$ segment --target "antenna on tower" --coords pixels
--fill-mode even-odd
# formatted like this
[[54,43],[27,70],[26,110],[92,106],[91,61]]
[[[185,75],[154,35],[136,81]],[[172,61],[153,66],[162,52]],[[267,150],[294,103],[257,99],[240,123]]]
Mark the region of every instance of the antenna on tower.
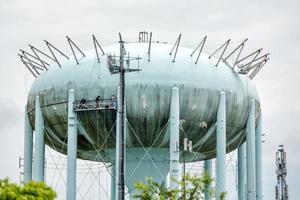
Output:
[[286,153],[284,150],[283,145],[279,145],[279,148],[277,152],[276,153],[276,170],[277,180],[277,184],[275,187],[275,200],[288,200],[288,186],[286,180],[287,173],[286,162]]
[[217,67],[225,52],[231,40],[232,39],[229,39],[223,44],[215,51],[209,56],[209,59],[213,56],[220,50],[223,48],[223,50],[215,66]]

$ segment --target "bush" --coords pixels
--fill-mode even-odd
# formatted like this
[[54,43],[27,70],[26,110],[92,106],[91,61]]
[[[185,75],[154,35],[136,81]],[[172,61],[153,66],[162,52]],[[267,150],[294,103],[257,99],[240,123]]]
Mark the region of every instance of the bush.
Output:
[[55,192],[43,182],[29,182],[20,186],[16,184],[12,183],[10,183],[8,179],[3,179],[5,180],[0,180],[0,200],[52,200],[56,198],[56,192]]
[[[151,178],[147,178],[146,183],[140,182],[135,183],[135,187],[137,191],[134,197],[143,200],[197,200],[202,199],[203,193],[207,191],[211,196],[215,196],[215,189],[209,186],[212,185],[213,179],[206,173],[204,173],[200,176],[195,176],[187,175],[183,177],[181,181],[177,181],[178,185],[178,189],[173,189],[167,188],[162,184],[156,182]],[[221,193],[219,199],[224,200],[226,193]]]

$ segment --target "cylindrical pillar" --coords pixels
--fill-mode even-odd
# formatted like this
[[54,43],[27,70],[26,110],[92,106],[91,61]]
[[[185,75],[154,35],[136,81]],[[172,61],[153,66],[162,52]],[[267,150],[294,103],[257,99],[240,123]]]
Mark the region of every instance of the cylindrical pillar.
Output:
[[178,187],[178,183],[173,180],[180,180],[180,172],[179,155],[180,151],[179,150],[179,119],[180,115],[179,110],[179,90],[177,87],[173,87],[172,90],[171,100],[170,111],[170,163],[170,187],[171,189],[175,189]]
[[72,88],[68,93],[68,128],[67,132],[68,136],[67,155],[67,196],[66,200],[76,200],[76,169],[77,149],[77,119],[76,114],[73,109],[73,104],[75,100],[74,91]]
[[226,96],[224,91],[220,91],[220,97],[217,114],[217,154],[216,163],[217,167],[216,172],[216,191],[217,199],[220,199],[220,195],[225,192],[226,192],[225,185],[226,181],[225,177],[226,147]]
[[262,184],[262,114],[260,114],[260,116],[256,130],[256,151],[255,149],[256,155],[256,198],[257,200],[261,200],[263,199]]
[[44,122],[42,113],[40,105],[39,96],[36,96],[35,101],[35,135],[34,154],[34,163],[33,176],[33,180],[39,182],[44,181],[44,166],[45,154],[44,135]]
[[239,146],[238,149],[238,200],[246,200],[245,196],[246,180],[246,146],[245,142]]
[[27,106],[25,106],[25,122],[24,141],[24,182],[26,183],[32,180],[32,167],[33,141],[33,131],[29,121],[27,110]]
[[246,155],[247,175],[247,200],[254,200],[255,198],[255,100],[251,98],[250,108],[250,112],[248,118],[247,124],[246,143],[246,151],[247,157]]
[[[211,178],[212,176],[212,160],[205,160],[204,163],[204,170]],[[204,200],[211,200],[211,196],[209,190],[210,192],[211,186],[212,185],[208,185],[205,187]]]
[[116,186],[115,188],[116,184],[116,178],[115,180],[116,174],[115,164],[112,163],[111,168],[111,198],[109,199],[114,200],[115,200],[116,192]]

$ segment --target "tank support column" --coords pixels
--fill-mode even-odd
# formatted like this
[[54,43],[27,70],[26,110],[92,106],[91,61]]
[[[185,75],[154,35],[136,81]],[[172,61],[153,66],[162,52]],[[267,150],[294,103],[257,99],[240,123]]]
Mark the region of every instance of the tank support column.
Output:
[[76,200],[76,169],[77,149],[77,118],[76,114],[73,110],[73,104],[75,100],[74,94],[74,90],[69,90],[68,97],[68,134],[68,139],[67,144],[68,142],[67,151],[67,200]]
[[29,121],[27,110],[27,106],[25,106],[25,122],[24,141],[24,182],[26,183],[32,180],[32,167],[33,141],[33,131]]
[[216,141],[217,147],[217,154],[216,163],[217,167],[216,172],[216,192],[217,198],[215,199],[219,200],[220,199],[220,195],[224,192],[226,192],[225,188],[225,171],[226,151],[226,95],[224,91],[220,91],[220,97],[218,109],[217,114],[217,143]]
[[40,105],[39,96],[36,96],[35,101],[35,135],[34,154],[34,163],[33,180],[36,181],[40,182],[44,181],[44,168],[45,154],[44,135],[44,122],[42,113]]
[[[212,176],[212,160],[205,160],[204,163],[204,170],[211,178]],[[209,190],[211,189],[211,185],[209,185],[205,187],[204,200],[211,200],[211,198]]]
[[180,172],[179,155],[180,151],[179,150],[179,119],[180,115],[179,110],[179,90],[177,87],[173,87],[172,90],[171,100],[170,113],[170,164],[170,188],[175,189],[179,186],[178,185],[174,180],[179,180],[180,178]]
[[247,175],[247,200],[254,200],[255,198],[255,100],[251,98],[250,108],[250,112],[248,118],[247,124],[246,143],[246,151],[247,157],[246,155]]
[[246,146],[245,142],[239,146],[238,149],[238,200],[246,200],[245,197],[246,179]]
[[255,149],[256,155],[256,195],[257,193],[256,198],[257,200],[261,200],[263,199],[262,186],[262,114],[260,114],[260,119],[259,117],[258,125],[256,129],[256,151]]

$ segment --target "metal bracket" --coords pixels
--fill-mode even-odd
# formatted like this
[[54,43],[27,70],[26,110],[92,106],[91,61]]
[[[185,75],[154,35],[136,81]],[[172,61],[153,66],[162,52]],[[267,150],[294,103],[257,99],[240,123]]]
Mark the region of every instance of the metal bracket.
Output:
[[139,33],[139,42],[148,42],[148,32],[144,31],[140,32]]

